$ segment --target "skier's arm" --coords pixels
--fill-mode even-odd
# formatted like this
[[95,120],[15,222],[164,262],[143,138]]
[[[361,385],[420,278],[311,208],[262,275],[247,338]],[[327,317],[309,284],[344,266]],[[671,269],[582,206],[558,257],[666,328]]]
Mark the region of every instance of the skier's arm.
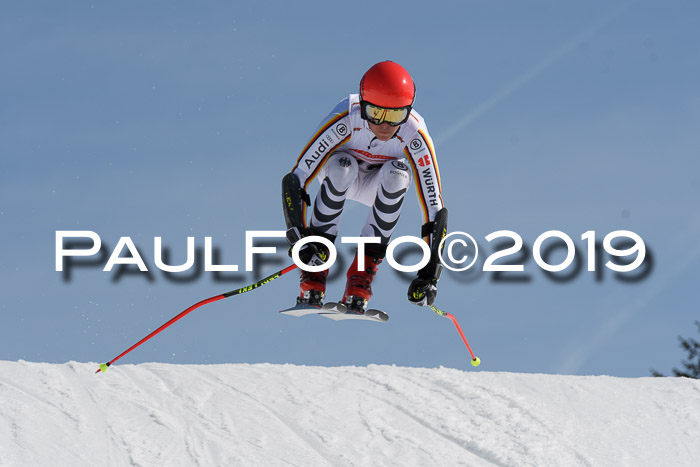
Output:
[[310,183],[316,176],[330,154],[344,144],[349,141],[352,133],[349,121],[349,99],[343,99],[321,123],[313,136],[305,146],[291,172],[299,178],[302,188],[306,189]]
[[[283,177],[282,184],[282,193],[284,214],[287,227],[286,237],[290,245],[292,246],[304,237],[316,234],[305,226],[305,207],[310,204],[309,196],[301,186],[299,180],[295,174],[290,173]],[[313,242],[302,246],[299,252],[299,257],[303,263],[311,265],[318,265],[324,263],[328,258],[329,253],[328,249],[323,243]],[[291,257],[291,248],[289,253]]]
[[421,229],[421,235],[430,247],[431,255],[429,263],[419,271],[417,276],[412,282],[408,291],[408,301],[421,305],[432,305],[437,294],[437,283],[441,276],[442,268],[440,261],[440,244],[447,232],[447,210],[444,206],[441,193],[441,184],[438,166],[432,141],[425,127],[421,125],[416,134],[406,147],[405,152],[414,172],[419,200],[421,204],[425,222]]
[[[316,234],[306,226],[306,207],[311,204],[309,196],[306,191],[308,185],[318,173],[330,154],[350,139],[351,133],[348,118],[349,100],[345,99],[338,104],[333,110],[322,122],[314,135],[303,150],[291,172],[285,175],[282,181],[282,193],[283,207],[287,229],[287,240],[292,246],[303,237]],[[300,255],[305,263],[309,263],[304,257],[304,251],[314,256],[324,257],[323,252],[327,248],[319,243],[310,243],[303,247]]]
[[295,165],[289,174],[285,175],[282,185],[285,219],[288,229],[295,228],[301,230],[306,228],[306,206],[310,205],[310,200],[306,190],[309,184],[318,173],[328,156],[339,147],[347,142],[351,135],[350,126],[348,121],[349,105],[349,99],[344,99],[323,119],[314,135],[308,142],[302,151]]
[[417,131],[404,150],[406,156],[413,169],[417,192],[425,224],[434,220],[438,211],[444,207],[444,204],[441,193],[441,183],[438,165],[433,143],[431,138],[424,124],[421,124]]
[[430,260],[428,264],[419,271],[416,278],[414,279],[409,287],[408,296],[409,301],[421,305],[432,305],[437,294],[437,282],[439,281],[442,271],[442,265],[440,261],[441,245],[442,239],[447,235],[447,209],[443,207],[435,216],[435,220],[423,225],[422,231],[422,235],[428,238],[428,242],[430,246]]

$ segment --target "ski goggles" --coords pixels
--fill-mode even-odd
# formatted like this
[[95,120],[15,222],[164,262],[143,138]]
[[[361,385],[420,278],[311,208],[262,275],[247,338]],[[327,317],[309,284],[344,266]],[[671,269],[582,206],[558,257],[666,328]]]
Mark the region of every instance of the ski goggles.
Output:
[[386,108],[374,105],[366,101],[361,101],[361,114],[362,118],[376,125],[387,123],[392,126],[398,126],[406,122],[409,118],[412,106],[408,106],[399,108]]

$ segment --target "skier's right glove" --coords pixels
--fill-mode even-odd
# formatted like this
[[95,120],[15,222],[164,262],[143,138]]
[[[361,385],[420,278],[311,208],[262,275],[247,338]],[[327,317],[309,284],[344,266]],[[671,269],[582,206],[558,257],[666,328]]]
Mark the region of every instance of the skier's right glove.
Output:
[[408,290],[408,300],[413,303],[420,306],[428,305],[429,306],[433,304],[437,294],[437,279],[425,279],[417,276],[411,283]]
[[[326,262],[329,257],[329,250],[325,244],[318,242],[309,242],[302,246],[299,251],[299,258],[304,264],[312,266],[317,266]],[[295,227],[288,230],[286,236],[290,246],[288,253],[291,258],[292,254],[292,249],[295,244],[304,237],[316,235],[310,228],[304,228],[300,229]]]

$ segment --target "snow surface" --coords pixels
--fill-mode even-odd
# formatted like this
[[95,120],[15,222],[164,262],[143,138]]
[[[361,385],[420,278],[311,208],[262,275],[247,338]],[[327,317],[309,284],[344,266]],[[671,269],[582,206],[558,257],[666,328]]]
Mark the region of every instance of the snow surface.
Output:
[[115,466],[324,465],[477,465],[615,465],[643,466],[700,465],[700,381],[678,378],[649,378],[627,379],[603,376],[569,376],[503,373],[382,366],[354,367],[309,367],[289,365],[176,365],[166,364],[114,365],[106,374],[95,374],[97,363],[48,364],[21,362],[0,362],[0,466]]

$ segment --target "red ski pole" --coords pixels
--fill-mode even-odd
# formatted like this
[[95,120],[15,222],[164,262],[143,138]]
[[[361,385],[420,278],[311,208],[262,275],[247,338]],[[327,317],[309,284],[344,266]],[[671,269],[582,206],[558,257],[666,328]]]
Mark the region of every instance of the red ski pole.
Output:
[[473,352],[470,345],[467,340],[456,318],[451,314],[446,312],[439,309],[433,305],[429,305],[432,310],[437,314],[444,317],[449,318],[453,323],[459,333],[471,356],[471,364],[476,367],[480,365],[480,358],[476,357]]
[[194,310],[204,305],[236,295],[254,290],[261,286],[266,284],[273,280],[278,278],[296,268],[296,264],[293,264],[255,283],[248,286],[205,299],[195,304],[184,310],[163,324],[155,330],[127,349],[109,362],[101,364],[96,373],[102,372],[106,372],[109,367],[115,362],[170,326]]

